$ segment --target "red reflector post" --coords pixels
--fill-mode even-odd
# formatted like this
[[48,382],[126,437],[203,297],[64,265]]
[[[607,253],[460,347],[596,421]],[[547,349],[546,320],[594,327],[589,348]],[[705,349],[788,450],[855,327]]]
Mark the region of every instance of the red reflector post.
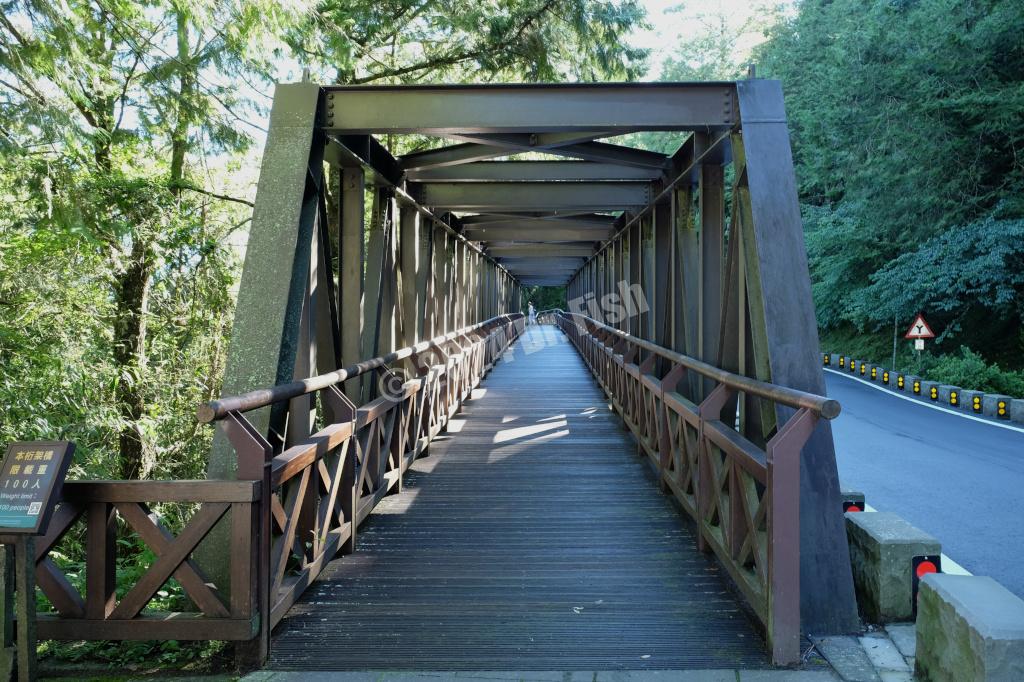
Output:
[[925,576],[931,573],[941,573],[941,555],[921,555],[912,557],[912,610],[915,620],[916,618],[918,597],[920,582]]
[[846,491],[841,492],[842,498],[842,507],[844,512],[863,512],[865,508],[865,497],[861,492]]

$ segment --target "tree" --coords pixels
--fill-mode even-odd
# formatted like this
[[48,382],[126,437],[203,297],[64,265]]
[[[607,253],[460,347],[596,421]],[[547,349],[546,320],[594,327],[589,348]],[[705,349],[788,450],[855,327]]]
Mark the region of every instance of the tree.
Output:
[[[949,0],[885,1],[809,0],[770,29],[769,40],[754,52],[760,75],[783,80],[819,315],[826,333],[849,326],[868,332],[891,324],[894,304],[902,300],[899,315],[911,315],[918,306],[933,305],[949,318],[949,333],[942,345],[952,351],[968,340],[963,320],[977,320],[980,329],[995,333],[1008,318],[989,314],[1001,304],[997,290],[986,285],[990,254],[969,245],[985,244],[1003,254],[1012,242],[1014,221],[1024,216],[1024,162],[1020,153],[1024,140],[1024,64],[1024,18],[1018,1],[996,0],[966,3]],[[937,281],[949,277],[972,295],[940,296]],[[932,273],[936,281],[928,285],[906,270],[906,253],[916,252],[916,270]],[[951,262],[949,253],[940,257],[952,270],[929,260],[953,243],[964,250]],[[991,333],[974,338],[988,358],[1008,352],[981,340]],[[917,304],[905,300],[913,291]]]
[[644,20],[644,11],[635,0],[344,0],[322,0],[304,22],[289,32],[289,40],[302,64],[327,81],[349,84],[518,80],[540,81],[632,79],[642,74],[647,50],[630,47],[623,39]]
[[[46,190],[33,198],[45,203],[46,213],[3,225],[34,239],[43,234],[59,243],[73,243],[93,251],[97,268],[92,274],[108,291],[109,342],[105,346],[113,365],[118,461],[117,474],[124,478],[140,478],[154,463],[146,452],[147,394],[154,392],[148,357],[150,306],[155,285],[175,279],[183,271],[201,280],[197,267],[205,267],[219,258],[168,260],[176,251],[209,247],[208,236],[225,226],[220,208],[209,207],[208,190],[187,181],[187,154],[199,147],[193,133],[205,136],[201,150],[243,150],[249,138],[235,132],[233,104],[223,89],[202,85],[204,64],[237,65],[243,61],[229,34],[205,28],[232,17],[244,25],[245,14],[213,17],[214,10],[180,4],[150,7],[113,0],[78,0],[56,7],[44,2],[4,2],[0,26],[0,112],[11,125],[2,131],[4,157],[21,161],[13,167],[23,182]],[[176,31],[178,55],[166,52],[160,45]],[[170,166],[141,160],[161,158],[165,146],[170,148]]]
[[671,12],[687,14],[689,22],[700,25],[700,29],[690,37],[680,40],[674,51],[664,62],[659,79],[665,81],[708,81],[737,80],[745,75],[749,64],[751,43],[759,41],[762,34],[774,23],[780,20],[780,7],[766,4],[756,4],[748,7],[746,12],[728,12],[721,6],[710,10],[698,3],[696,10],[690,10],[690,4],[682,3],[672,8]]

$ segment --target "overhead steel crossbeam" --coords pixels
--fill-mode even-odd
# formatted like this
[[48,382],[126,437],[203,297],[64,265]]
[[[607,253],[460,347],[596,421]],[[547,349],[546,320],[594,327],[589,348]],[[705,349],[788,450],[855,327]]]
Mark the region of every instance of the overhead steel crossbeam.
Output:
[[421,170],[469,163],[526,152],[537,152],[580,159],[661,171],[667,171],[668,157],[662,154],[620,145],[591,141],[568,144],[550,144],[539,147],[524,141],[533,136],[522,136],[522,143],[509,139],[517,136],[447,136],[461,139],[476,139],[476,141],[408,154],[400,159],[401,166],[407,170]]
[[604,229],[600,230],[556,227],[548,228],[541,228],[530,226],[523,227],[494,228],[486,227],[470,227],[463,230],[462,235],[472,241],[503,241],[553,243],[590,241],[595,245],[611,236],[611,229]]
[[580,244],[573,244],[515,243],[502,243],[498,245],[490,244],[486,251],[489,255],[502,261],[513,258],[534,257],[561,257],[584,258],[589,257],[593,252],[593,245],[582,241]]
[[494,212],[476,215],[467,215],[460,218],[460,222],[464,225],[495,226],[499,223],[506,223],[518,225],[534,225],[538,227],[553,226],[564,227],[605,229],[613,227],[617,220],[616,216],[605,214],[581,212],[561,211],[557,213],[540,211],[541,212]]
[[[527,285],[564,285],[570,309],[583,303],[623,338],[642,340],[672,355],[632,356],[659,385],[667,408],[669,389],[698,407],[704,444],[693,452],[691,426],[686,420],[641,419],[629,425],[659,472],[659,479],[697,522],[699,544],[713,551],[763,624],[774,661],[787,665],[800,659],[801,630],[825,635],[851,631],[858,624],[829,425],[793,417],[791,406],[767,402],[742,387],[715,384],[714,374],[666,372],[677,357],[746,377],[819,395],[825,391],[781,84],[754,78],[724,83],[360,86],[281,85],[275,93],[224,381],[230,394],[322,373],[523,308]],[[297,399],[251,417],[271,456],[307,441],[324,405],[346,417],[380,392],[376,382],[359,380],[344,387],[344,396]],[[671,156],[606,141],[627,132],[692,131],[693,135]],[[374,135],[421,134],[458,142],[396,158]],[[235,476],[224,434],[215,439],[210,476]],[[261,642],[269,642],[271,593],[263,580],[259,615]],[[265,496],[259,525],[269,536],[273,513]],[[649,410],[647,398],[637,393],[630,409]],[[538,160],[494,161],[527,153]],[[752,452],[764,454],[755,469],[748,469]]]
[[331,86],[324,88],[326,92],[323,126],[326,132],[366,133],[475,134],[500,133],[550,133],[580,131],[628,132],[638,130],[668,131],[722,129],[730,128],[738,121],[735,83],[567,84],[375,86]]
[[441,211],[466,212],[532,210],[619,211],[639,208],[645,206],[651,198],[650,183],[632,182],[602,183],[596,182],[561,183],[472,183],[430,183],[421,185],[412,192],[422,204]]
[[451,133],[448,137],[476,144],[505,149],[504,154],[515,152],[539,152],[594,161],[607,162],[644,168],[666,170],[668,165],[668,157],[664,154],[631,147],[594,141],[596,137],[589,140],[577,141],[564,135],[545,141],[545,139],[555,137],[555,134],[542,135],[530,134],[455,135]]
[[559,270],[569,269],[573,273],[583,264],[584,257],[549,257],[534,255],[527,256],[513,257],[499,257],[500,262],[515,269],[528,269]]
[[465,164],[435,167],[408,171],[406,177],[411,181],[423,183],[432,182],[529,182],[658,180],[664,173],[659,169],[602,162],[582,161],[479,161]]

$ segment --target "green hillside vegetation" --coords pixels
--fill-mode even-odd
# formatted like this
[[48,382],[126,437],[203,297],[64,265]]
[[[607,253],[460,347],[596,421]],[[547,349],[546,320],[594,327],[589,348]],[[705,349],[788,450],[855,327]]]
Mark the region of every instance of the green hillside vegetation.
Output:
[[1017,1],[956,2],[952,0],[834,1],[810,0],[799,5],[799,12],[770,26],[767,40],[754,53],[759,75],[781,79],[784,84],[822,344],[827,348],[887,364],[891,363],[893,320],[897,319],[901,367],[915,367],[913,356],[902,336],[917,311],[922,311],[939,337],[928,348],[919,369],[932,378],[974,388],[1024,394],[1024,204],[1024,13]]
[[[605,80],[631,80],[644,72],[646,50],[629,47],[623,38],[645,22],[635,0],[358,0],[282,3],[265,0],[230,3],[166,0],[138,3],[127,0],[0,0],[0,441],[71,438],[79,444],[71,478],[203,478],[212,430],[195,423],[195,406],[218,395],[259,161],[258,152],[279,64],[295,65],[289,78],[344,83]],[[217,649],[164,643],[53,645],[50,658],[207,667]],[[84,537],[71,533],[54,557],[74,581],[83,582]],[[118,575],[130,578],[154,558],[124,545]],[[172,582],[160,605],[180,609],[187,600]],[[181,527],[177,509],[165,505],[154,510],[173,531]]]

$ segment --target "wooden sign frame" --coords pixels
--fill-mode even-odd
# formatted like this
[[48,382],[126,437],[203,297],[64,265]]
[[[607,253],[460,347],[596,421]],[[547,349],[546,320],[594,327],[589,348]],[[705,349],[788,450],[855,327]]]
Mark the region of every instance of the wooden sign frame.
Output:
[[[28,507],[38,504],[35,522],[33,526],[8,526],[0,521],[0,535],[41,535],[45,532],[56,504],[60,500],[62,486],[75,451],[75,443],[67,441],[34,441],[30,442],[17,442],[9,445],[0,468],[0,507],[7,501],[1,497],[7,492],[6,487],[14,467],[28,469],[28,476],[43,476],[34,472],[37,466],[47,467],[46,473],[45,486],[38,489],[32,489],[32,501]],[[32,479],[20,478],[17,481],[28,481]],[[0,510],[0,519],[6,515]],[[19,473],[23,478],[27,473]]]

